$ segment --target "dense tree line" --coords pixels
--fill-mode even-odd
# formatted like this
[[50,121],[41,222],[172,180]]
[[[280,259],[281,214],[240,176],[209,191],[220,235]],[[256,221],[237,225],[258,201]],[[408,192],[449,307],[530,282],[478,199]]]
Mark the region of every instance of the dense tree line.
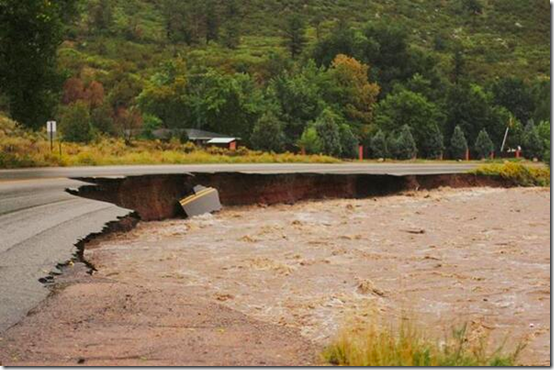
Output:
[[[141,130],[143,138],[151,138],[155,128],[183,129],[193,127],[241,137],[246,144],[256,149],[279,152],[287,150],[321,153],[348,158],[356,157],[358,144],[363,144],[368,155],[374,158],[464,158],[468,149],[473,157],[486,157],[501,148],[507,128],[509,132],[505,148],[521,148],[531,156],[545,158],[550,147],[550,81],[506,77],[477,82],[466,71],[466,56],[462,44],[445,46],[436,38],[435,48],[450,48],[450,60],[446,64],[428,50],[412,45],[409,30],[389,20],[375,20],[356,27],[342,19],[334,22],[326,33],[320,32],[321,18],[309,21],[300,12],[290,11],[283,21],[281,31],[282,45],[287,52],[270,54],[256,69],[203,64],[178,51],[145,76],[142,70],[126,70],[124,65],[114,67],[106,73],[94,75],[82,70],[71,76],[63,76],[56,68],[56,49],[63,39],[65,24],[76,12],[75,1],[28,1],[0,0],[0,19],[5,26],[0,29],[0,77],[2,93],[7,95],[11,116],[31,128],[40,128],[47,118],[58,116],[66,140],[89,141],[96,135],[124,135]],[[231,50],[240,47],[244,12],[240,1],[165,0],[159,3],[163,13],[165,37],[169,45],[216,44]],[[89,33],[109,36],[117,26],[112,0],[94,0],[86,4]],[[460,9],[473,17],[482,13],[478,1],[462,1]],[[130,40],[142,33],[139,23],[128,22],[126,31]],[[309,44],[307,34],[310,24],[317,30],[316,40]],[[33,41],[35,48],[24,47]]]

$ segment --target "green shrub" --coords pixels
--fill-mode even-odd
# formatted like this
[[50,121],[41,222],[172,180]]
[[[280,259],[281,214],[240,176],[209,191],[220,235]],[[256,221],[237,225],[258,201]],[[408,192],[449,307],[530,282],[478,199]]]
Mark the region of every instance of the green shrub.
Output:
[[534,186],[550,186],[550,170],[548,167],[536,166],[528,166],[518,163],[510,162],[506,162],[502,164],[488,164],[480,167],[473,171],[476,175],[499,177],[509,182],[514,185],[527,187]]

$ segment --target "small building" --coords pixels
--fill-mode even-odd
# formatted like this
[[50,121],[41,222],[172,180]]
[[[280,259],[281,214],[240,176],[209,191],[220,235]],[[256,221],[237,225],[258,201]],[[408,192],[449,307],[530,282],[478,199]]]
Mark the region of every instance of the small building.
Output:
[[211,132],[197,129],[185,129],[186,132],[190,141],[194,142],[196,145],[205,146],[213,146],[224,147],[233,150],[235,150],[237,146],[237,142],[241,139],[239,138],[230,136]]
[[235,150],[237,147],[237,138],[231,137],[225,137],[223,138],[214,138],[208,141],[207,141],[206,145],[211,146],[223,147],[227,148],[231,150]]
[[168,140],[172,137],[176,136],[180,137],[184,130],[187,135],[189,140],[198,146],[213,146],[224,147],[235,151],[238,142],[240,138],[198,129],[164,129],[153,130],[152,134],[157,139]]

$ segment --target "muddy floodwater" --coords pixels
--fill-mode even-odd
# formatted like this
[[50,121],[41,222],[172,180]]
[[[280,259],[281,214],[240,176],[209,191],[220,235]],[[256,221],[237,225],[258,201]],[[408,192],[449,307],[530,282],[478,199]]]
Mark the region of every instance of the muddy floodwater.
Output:
[[[241,357],[240,342],[237,357],[213,349],[190,360],[196,364],[259,364],[259,355],[266,353],[267,364],[299,364],[317,361],[317,353],[348,322],[370,320],[397,322],[401,316],[408,316],[430,335],[441,336],[453,326],[467,323],[474,331],[488,334],[494,347],[506,339],[508,348],[522,341],[529,343],[519,360],[526,365],[549,365],[550,350],[550,189],[443,189],[361,200],[330,200],[287,205],[228,208],[217,214],[182,220],[142,223],[130,233],[115,235],[89,246],[84,256],[97,267],[98,272],[84,280],[75,279],[32,318],[27,327],[23,324],[7,336],[12,346],[54,317],[62,331],[65,325],[78,328],[85,321],[85,331],[70,330],[71,339],[88,349],[69,353],[67,363],[77,359],[94,364],[107,364],[110,355],[125,353],[118,364],[164,364],[178,363],[188,358],[165,347],[156,352],[156,343],[171,342],[180,335],[174,329],[185,326],[176,312],[192,300],[200,316],[221,309],[221,315],[242,315],[235,329],[245,337],[253,338],[248,330],[240,332],[240,325],[252,325],[274,341],[258,340],[259,347],[242,342],[251,357]],[[78,319],[70,313],[55,315],[71,299],[91,302]],[[51,350],[42,349],[29,355],[19,354],[15,362],[32,363],[43,357],[53,363]],[[55,329],[50,329],[35,346],[60,346]],[[153,347],[133,352],[143,336],[151,339]],[[193,347],[213,335],[198,331]],[[293,347],[278,354],[270,353],[284,342]],[[122,305],[124,294],[130,294],[129,305],[114,309],[114,304]],[[172,319],[166,331],[154,322]],[[138,325],[141,329],[139,337],[131,334]],[[134,313],[132,323],[126,319],[130,309]],[[110,327],[119,318],[125,325]],[[212,330],[226,330],[223,322]],[[186,343],[182,343],[181,352],[187,352]],[[109,290],[119,292],[116,298]]]

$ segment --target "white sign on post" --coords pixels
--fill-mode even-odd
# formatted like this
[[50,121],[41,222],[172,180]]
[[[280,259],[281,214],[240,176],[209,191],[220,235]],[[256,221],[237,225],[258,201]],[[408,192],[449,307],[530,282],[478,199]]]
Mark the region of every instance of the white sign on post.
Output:
[[57,127],[56,126],[56,121],[47,121],[47,131],[50,143],[50,147],[52,153],[53,150],[53,142]]
[[56,122],[57,121],[48,121],[47,124],[47,132],[50,133],[55,133],[57,131]]

